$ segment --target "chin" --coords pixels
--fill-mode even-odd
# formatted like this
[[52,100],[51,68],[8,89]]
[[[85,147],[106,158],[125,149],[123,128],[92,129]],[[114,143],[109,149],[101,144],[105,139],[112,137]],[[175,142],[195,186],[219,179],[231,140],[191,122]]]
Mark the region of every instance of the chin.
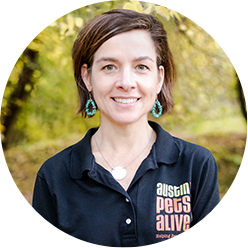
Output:
[[135,116],[128,114],[124,114],[120,115],[117,118],[117,116],[111,120],[117,124],[122,125],[128,125],[140,122],[141,121],[147,121],[148,119],[147,120],[147,115],[145,116],[139,116],[135,115]]

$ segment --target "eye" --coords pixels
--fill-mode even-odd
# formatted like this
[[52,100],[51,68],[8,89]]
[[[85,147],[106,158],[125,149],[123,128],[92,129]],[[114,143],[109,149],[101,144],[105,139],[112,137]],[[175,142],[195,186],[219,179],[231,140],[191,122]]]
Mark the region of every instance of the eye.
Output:
[[145,65],[139,65],[136,67],[138,70],[145,71],[149,69],[146,65]]
[[114,65],[107,65],[103,67],[103,70],[110,71],[114,70],[115,69]]

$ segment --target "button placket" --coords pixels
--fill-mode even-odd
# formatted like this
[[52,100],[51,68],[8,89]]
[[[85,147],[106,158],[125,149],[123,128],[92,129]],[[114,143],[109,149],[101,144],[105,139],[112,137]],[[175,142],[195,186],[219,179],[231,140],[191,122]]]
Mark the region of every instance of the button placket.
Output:
[[125,205],[125,206],[122,212],[123,213],[123,217],[120,227],[121,225],[122,241],[122,246],[131,246],[135,245],[136,246],[138,245],[137,240],[137,236],[135,224],[136,223],[135,214],[136,216],[135,211],[131,197],[130,197],[126,194],[123,200]]

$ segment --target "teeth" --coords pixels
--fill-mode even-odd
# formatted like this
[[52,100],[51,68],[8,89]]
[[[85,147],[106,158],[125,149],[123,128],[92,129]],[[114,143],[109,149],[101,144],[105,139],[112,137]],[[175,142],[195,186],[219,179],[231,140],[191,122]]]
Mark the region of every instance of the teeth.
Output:
[[125,104],[132,103],[136,102],[138,99],[136,98],[128,99],[118,98],[114,98],[114,99],[116,102]]

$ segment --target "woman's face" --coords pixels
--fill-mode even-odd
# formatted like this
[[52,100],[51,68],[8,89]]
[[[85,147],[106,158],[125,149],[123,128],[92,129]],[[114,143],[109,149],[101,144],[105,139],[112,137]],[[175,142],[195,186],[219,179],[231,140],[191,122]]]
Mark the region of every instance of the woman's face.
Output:
[[157,69],[155,47],[149,33],[143,30],[135,30],[128,32],[119,34],[111,38],[101,45],[94,55],[94,60],[90,74],[87,71],[87,66],[82,65],[82,76],[88,90],[93,92],[94,98],[97,104],[101,114],[101,122],[106,120],[120,124],[129,124],[143,120],[147,120],[147,114],[151,109],[156,99],[156,95],[160,92],[164,78],[164,69],[162,65]]

